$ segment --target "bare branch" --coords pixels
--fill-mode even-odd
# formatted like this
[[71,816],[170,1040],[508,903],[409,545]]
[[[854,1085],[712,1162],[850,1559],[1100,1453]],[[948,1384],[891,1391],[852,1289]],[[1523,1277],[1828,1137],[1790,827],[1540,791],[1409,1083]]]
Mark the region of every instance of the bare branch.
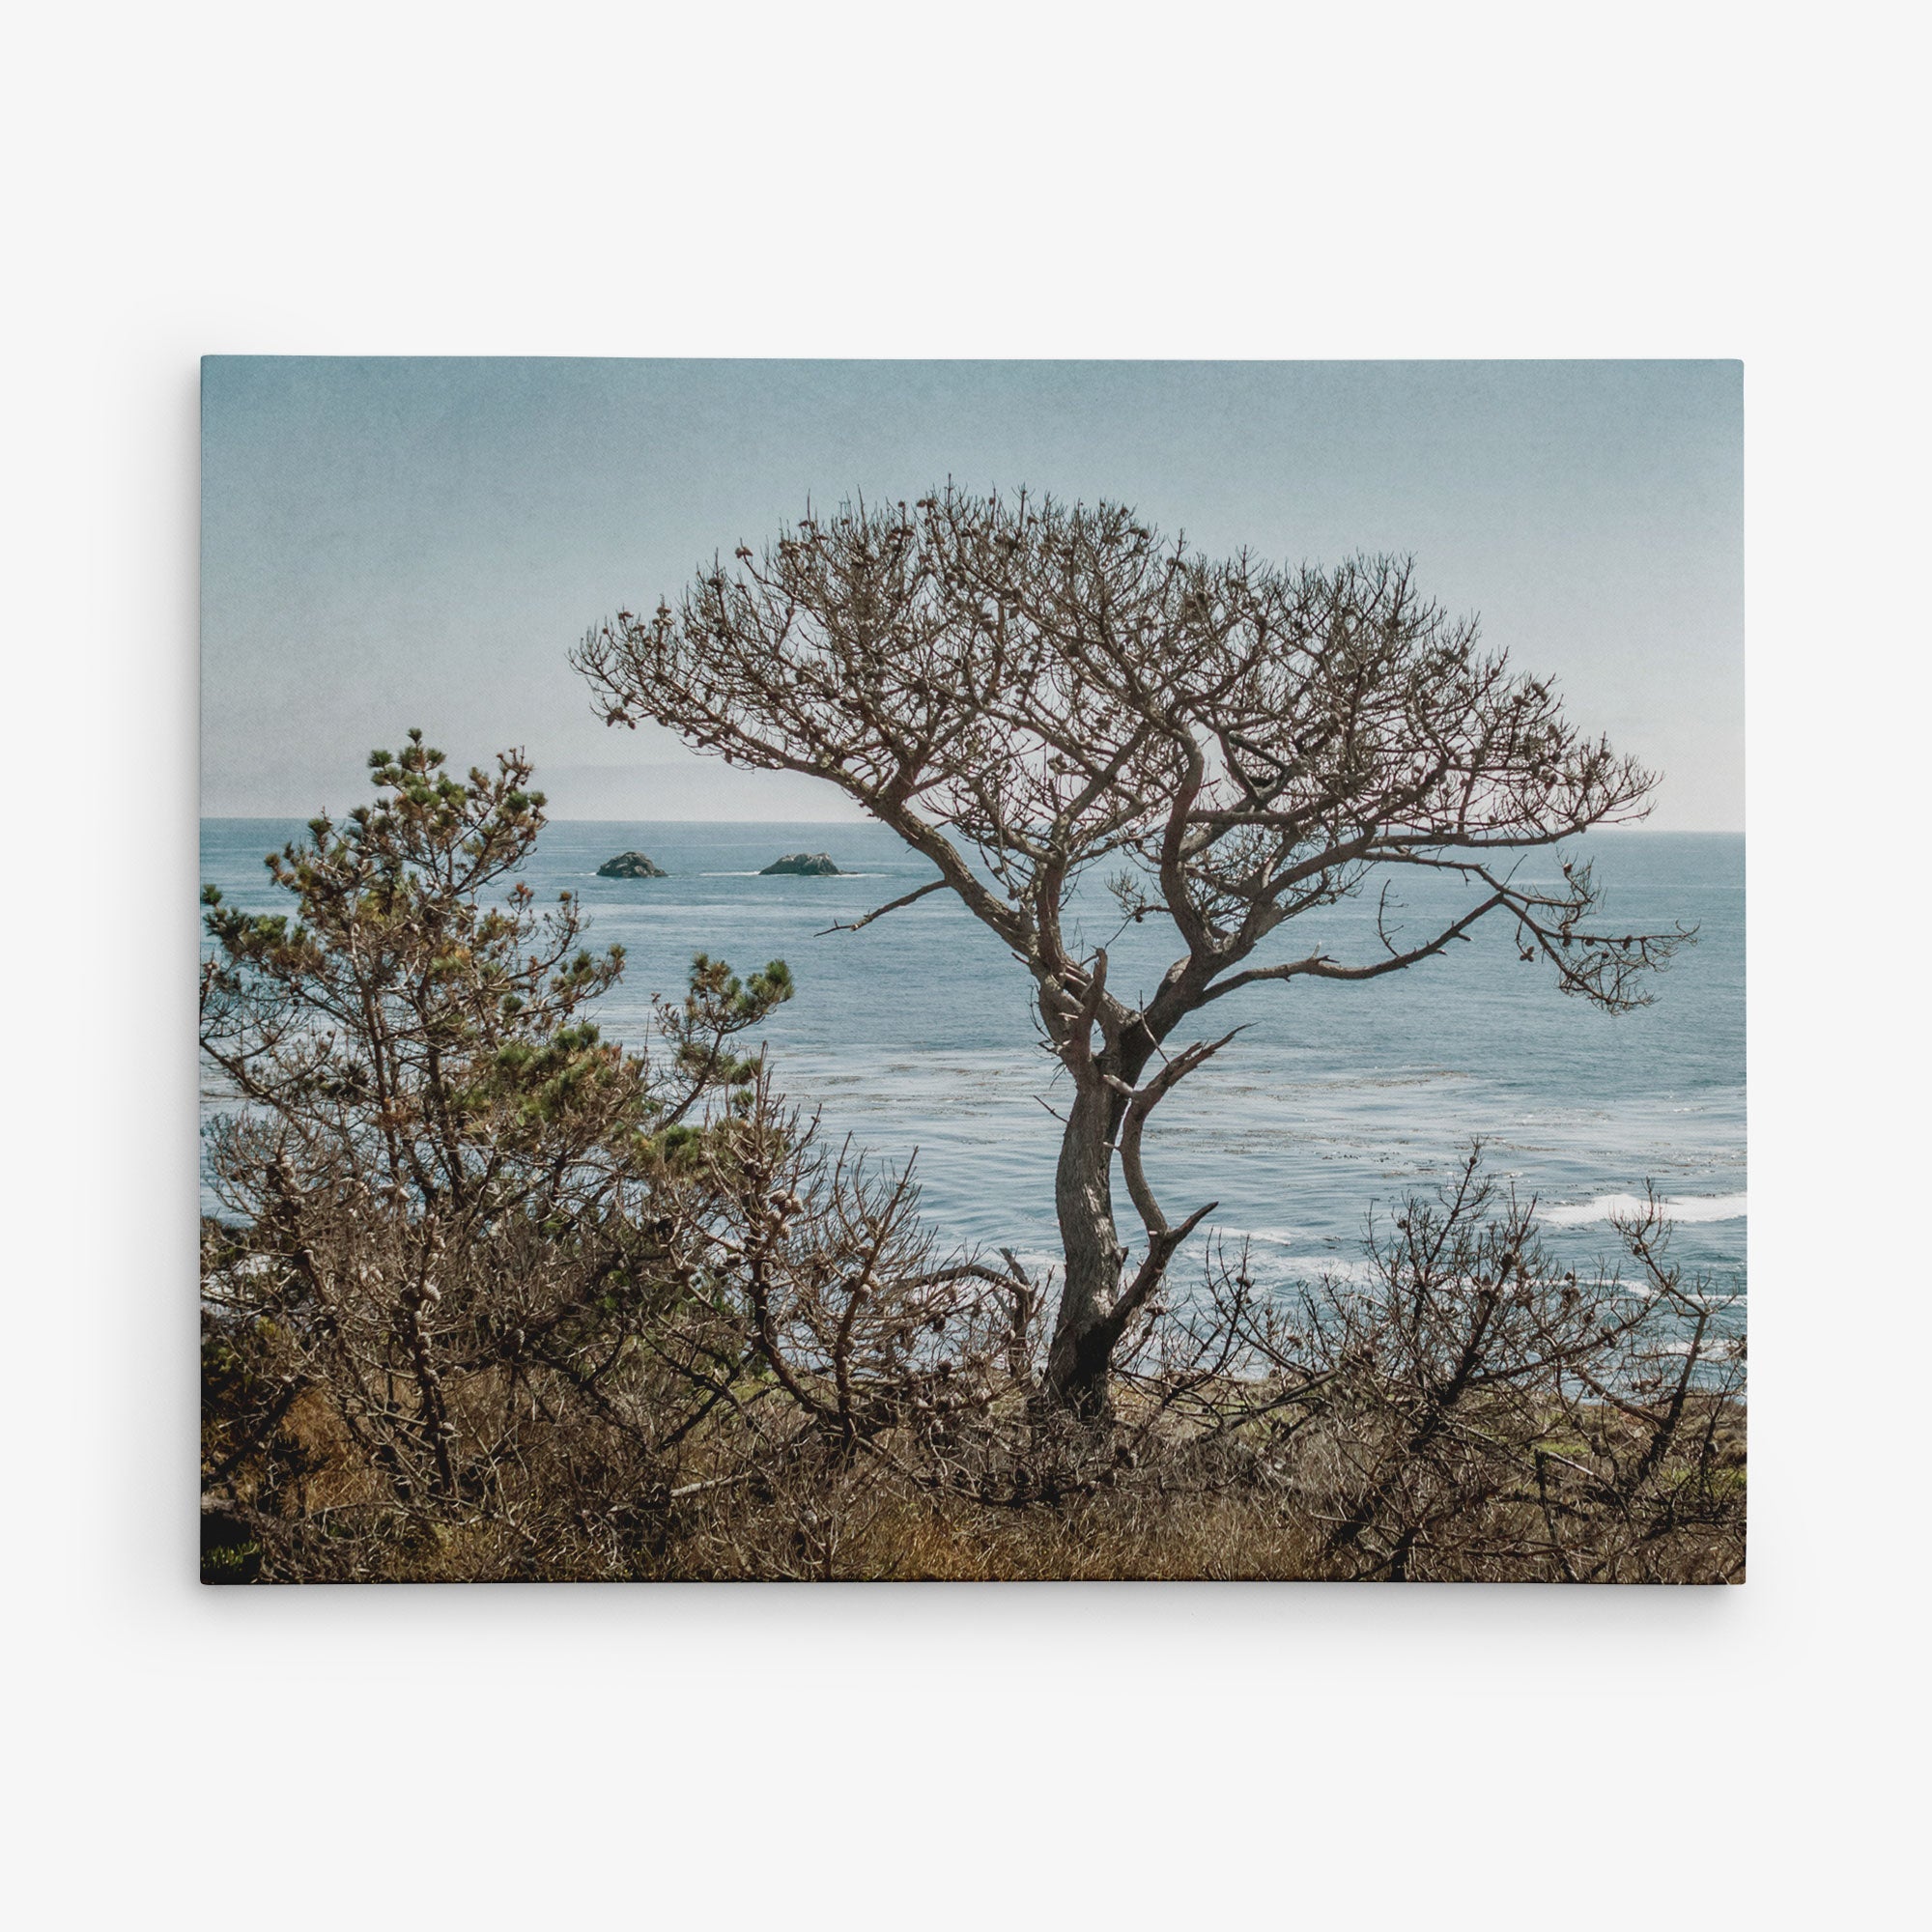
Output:
[[855,922],[845,923],[836,922],[831,925],[820,930],[815,936],[828,936],[832,933],[841,931],[855,932],[892,912],[902,908],[936,892],[947,889],[950,882],[942,876],[867,913]]

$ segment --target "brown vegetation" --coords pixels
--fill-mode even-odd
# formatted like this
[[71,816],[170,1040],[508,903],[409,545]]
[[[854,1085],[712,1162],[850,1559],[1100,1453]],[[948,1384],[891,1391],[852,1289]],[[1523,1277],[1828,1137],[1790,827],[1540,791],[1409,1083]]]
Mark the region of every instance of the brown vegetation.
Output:
[[[1515,1208],[1486,1221],[1480,1184],[1458,1204],[1415,1205],[1378,1253],[1375,1285],[1324,1284],[1297,1305],[1298,1329],[1224,1277],[1224,1298],[1153,1323],[1108,1427],[1088,1428],[1038,1403],[1038,1327],[1020,1348],[998,1325],[1025,1294],[972,1277],[867,1296],[814,1267],[810,1233],[801,1259],[774,1250],[769,1275],[784,1283],[768,1324],[749,1294],[725,1322],[661,1306],[629,1375],[606,1378],[604,1410],[577,1402],[571,1378],[477,1366],[449,1391],[465,1470],[453,1493],[408,1489],[355,1438],[341,1387],[302,1376],[288,1327],[257,1317],[242,1340],[210,1309],[211,1575],[266,1579],[1322,1577],[1433,1580],[1731,1581],[1743,1576],[1745,1490],[1741,1356],[1658,1254],[1655,1220],[1628,1230],[1642,1281],[1549,1279]],[[1409,1246],[1418,1225],[1447,1252],[1428,1263]],[[715,1366],[717,1401],[699,1395],[698,1359]],[[816,1193],[807,1223],[838,1213]]]

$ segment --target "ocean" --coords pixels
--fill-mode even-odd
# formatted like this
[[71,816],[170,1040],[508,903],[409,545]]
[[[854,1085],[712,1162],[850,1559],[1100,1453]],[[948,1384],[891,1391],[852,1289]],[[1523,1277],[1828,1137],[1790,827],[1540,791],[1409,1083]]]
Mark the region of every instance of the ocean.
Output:
[[[1447,1178],[1478,1138],[1493,1174],[1537,1201],[1549,1247],[1570,1266],[1615,1251],[1609,1218],[1653,1184],[1671,1206],[1674,1259],[1724,1294],[1746,1291],[1745,851],[1743,836],[1620,831],[1525,859],[1520,877],[1554,881],[1561,857],[1589,857],[1606,893],[1605,921],[1622,930],[1694,923],[1699,940],[1653,981],[1654,1005],[1615,1017],[1558,994],[1547,966],[1521,963],[1505,922],[1403,973],[1357,984],[1304,980],[1250,987],[1196,1016],[1201,1033],[1248,1030],[1160,1104],[1145,1141],[1149,1176],[1171,1220],[1217,1200],[1203,1233],[1249,1242],[1256,1281],[1280,1283],[1359,1268],[1366,1223]],[[928,866],[875,824],[576,822],[551,823],[524,875],[541,901],[565,889],[582,895],[593,946],[624,944],[628,971],[596,1014],[609,1035],[641,1046],[649,1035],[650,995],[678,996],[692,953],[702,950],[743,971],[782,956],[798,989],[764,1031],[777,1085],[791,1100],[820,1111],[823,1133],[891,1163],[915,1161],[924,1217],[949,1240],[1051,1261],[1057,1250],[1051,1190],[1064,1080],[1037,1042],[1027,974],[949,894],[935,894],[860,932],[824,932],[928,879]],[[213,819],[202,822],[202,876],[249,910],[288,909],[262,867],[263,854],[304,832],[300,821]],[[1151,922],[1117,934],[1119,911],[1094,880],[1075,904],[1085,944],[1106,943],[1115,989],[1151,988],[1173,953]],[[1375,888],[1358,899],[1301,918],[1275,934],[1275,955],[1375,956]],[[826,851],[844,871],[838,878],[759,877],[759,867],[796,850]],[[596,866],[625,849],[642,849],[671,876],[639,881],[598,879]],[[1414,934],[1451,895],[1438,882],[1401,880]],[[1175,1287],[1200,1274],[1203,1237],[1175,1263]],[[1123,1235],[1138,1228],[1122,1190],[1118,1204]]]

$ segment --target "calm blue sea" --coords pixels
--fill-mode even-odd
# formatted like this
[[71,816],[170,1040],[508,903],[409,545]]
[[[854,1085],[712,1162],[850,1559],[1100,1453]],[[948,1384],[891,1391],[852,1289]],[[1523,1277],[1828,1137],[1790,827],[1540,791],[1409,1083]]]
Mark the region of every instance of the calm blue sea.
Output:
[[[1355,985],[1303,981],[1250,989],[1209,1009],[1212,1033],[1245,1020],[1249,1031],[1162,1103],[1147,1138],[1150,1175],[1172,1219],[1217,1198],[1210,1225],[1252,1241],[1257,1278],[1286,1280],[1356,1260],[1365,1217],[1447,1176],[1472,1138],[1483,1138],[1495,1171],[1540,1201],[1552,1246],[1580,1261],[1612,1248],[1606,1216],[1651,1181],[1675,1205],[1677,1258],[1727,1293],[1744,1291],[1746,1259],[1745,850],[1743,837],[1635,832],[1578,841],[1609,891],[1605,919],[1625,929],[1694,923],[1700,941],[1655,981],[1655,1005],[1617,1018],[1557,994],[1547,968],[1520,963],[1504,924],[1398,976]],[[799,987],[766,1036],[781,1089],[822,1110],[824,1130],[896,1163],[916,1156],[925,1216],[950,1236],[1052,1258],[1055,1066],[1036,1042],[1026,974],[950,895],[936,894],[859,933],[819,934],[931,876],[889,831],[869,825],[561,822],[549,826],[526,876],[540,897],[578,891],[592,920],[592,944],[623,943],[630,967],[601,1014],[607,1033],[642,1044],[651,993],[678,994],[691,954],[702,949],[743,970],[783,956]],[[202,873],[241,906],[282,909],[261,865],[265,852],[302,833],[298,821],[204,820]],[[1114,987],[1151,986],[1168,961],[1150,925],[1114,937],[1118,915],[1096,885],[1083,907],[1087,941],[1108,943]],[[1303,918],[1278,935],[1283,951],[1374,956],[1374,891],[1365,899]],[[797,849],[828,852],[850,875],[834,879],[760,878],[758,867]],[[643,849],[672,875],[658,881],[599,880],[596,866],[628,848]],[[1446,893],[1402,881],[1418,932]],[[1555,878],[1565,851],[1530,858],[1521,875]]]

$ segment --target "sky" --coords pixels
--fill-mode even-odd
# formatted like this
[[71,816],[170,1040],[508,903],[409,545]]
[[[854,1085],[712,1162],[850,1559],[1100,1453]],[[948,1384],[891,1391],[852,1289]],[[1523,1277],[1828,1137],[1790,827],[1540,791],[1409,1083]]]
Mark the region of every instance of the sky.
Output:
[[1662,774],[1650,823],[1663,830],[1744,828],[1742,365],[1736,362],[935,362],[221,357],[203,361],[202,808],[209,816],[303,816],[362,799],[366,754],[417,724],[462,769],[512,745],[530,753],[554,818],[836,821],[857,810],[819,780],[735,770],[688,752],[666,730],[607,728],[566,658],[585,630],[610,612],[675,597],[699,565],[842,496],[910,499],[939,482],[1123,501],[1207,551],[1331,564],[1361,552],[1411,554],[1421,588],[1457,612],[1479,614],[1486,643],[1558,684],[1571,716]]

